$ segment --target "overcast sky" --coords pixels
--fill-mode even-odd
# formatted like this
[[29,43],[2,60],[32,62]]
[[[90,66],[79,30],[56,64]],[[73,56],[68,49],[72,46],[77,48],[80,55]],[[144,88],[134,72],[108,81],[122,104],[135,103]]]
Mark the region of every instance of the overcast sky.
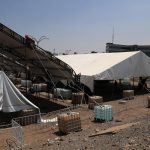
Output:
[[57,53],[64,52],[71,49],[71,52],[86,53],[93,51],[104,52],[105,50],[106,43],[112,41],[112,36],[113,28],[114,26],[114,43],[125,44],[143,44],[150,45],[150,0],[1,0],[0,9],[0,22],[9,27],[15,31],[23,36],[26,34],[32,35],[38,39],[43,35],[49,38],[49,40],[44,40],[39,43],[41,47],[52,52],[55,47]]

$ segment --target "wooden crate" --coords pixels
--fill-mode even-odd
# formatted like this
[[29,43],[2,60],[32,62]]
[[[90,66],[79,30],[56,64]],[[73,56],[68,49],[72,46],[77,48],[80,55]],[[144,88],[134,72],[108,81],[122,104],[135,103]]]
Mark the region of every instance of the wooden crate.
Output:
[[68,113],[62,114],[58,116],[58,123],[59,131],[62,133],[68,134],[67,133],[81,130],[81,125],[80,114],[76,112],[72,112]]
[[103,101],[103,97],[99,96],[90,96],[88,100],[90,104],[91,103],[102,103]]
[[39,118],[38,110],[36,109],[25,109],[21,111],[20,114],[20,118],[19,116],[18,120],[21,126],[22,125],[23,126],[36,123],[38,122]]
[[134,90],[123,90],[123,98],[126,99],[134,99]]
[[98,106],[98,104],[94,103],[89,103],[88,106],[88,108],[93,110],[95,106]]
[[101,105],[103,101],[103,97],[99,96],[91,96],[90,98],[89,96],[88,102],[89,100],[88,107],[90,109],[94,109],[95,106]]

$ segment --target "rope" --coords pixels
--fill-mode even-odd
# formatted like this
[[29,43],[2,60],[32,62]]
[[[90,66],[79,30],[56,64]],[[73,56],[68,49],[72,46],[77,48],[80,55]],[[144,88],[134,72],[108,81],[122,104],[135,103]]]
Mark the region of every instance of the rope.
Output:
[[[70,87],[80,92],[83,92],[86,96],[87,94],[88,100],[90,96],[88,95],[90,94],[85,93],[85,92],[79,85],[74,82],[72,83],[76,84],[74,85],[78,87],[78,89],[74,87],[69,84],[67,85]],[[57,67],[58,70],[65,76],[66,76],[62,70],[61,70]],[[99,106],[102,106],[94,100],[92,100],[93,102]]]
[[[56,88],[56,86],[51,77],[47,71],[47,70],[39,57],[36,51],[35,50],[34,46],[33,48],[34,52],[38,58],[43,67],[45,71],[48,75],[48,76],[50,79],[52,83],[54,88]],[[82,88],[81,90],[81,87],[73,81],[73,83],[79,88],[77,89],[73,87],[68,84],[68,86],[69,86],[74,89],[80,92],[82,92],[86,95],[88,96],[88,100],[89,99],[89,95],[87,93],[86,94]],[[63,71],[56,65],[57,69],[68,79],[69,79]],[[102,106],[94,100],[92,99],[93,102],[99,106]],[[45,52],[43,53],[48,57],[50,56],[44,51],[41,52]],[[59,93],[61,98],[64,100],[61,94],[62,93]]]
[[[82,91],[80,91],[77,89],[75,90],[78,90],[80,92],[82,92],[88,96],[90,96],[88,94],[83,91],[83,89],[82,89],[77,85],[79,84],[76,84],[73,80],[73,83]],[[69,79],[63,71],[57,66],[56,66],[59,71],[68,79]],[[43,53],[48,57],[50,56],[44,51],[41,52],[45,52]],[[75,88],[74,87],[74,89],[75,89]]]
[[[65,74],[60,68],[56,66],[59,71],[68,79],[69,79]],[[82,91],[82,90],[73,80],[73,82],[79,89],[86,94],[84,91]],[[49,56],[45,51],[41,51],[45,53],[45,55],[49,57]],[[77,90],[77,89],[76,88],[76,90]]]
[[[39,60],[46,73],[51,81],[51,83],[52,83],[54,88],[56,88],[56,86],[54,82],[53,81],[52,76],[51,78],[50,74],[45,67],[41,60],[34,47],[32,47],[34,51],[35,54]],[[60,92],[59,94],[62,100],[64,100]],[[71,110],[69,108],[68,108],[69,110],[70,112]],[[70,106],[66,106],[68,107],[69,107]]]

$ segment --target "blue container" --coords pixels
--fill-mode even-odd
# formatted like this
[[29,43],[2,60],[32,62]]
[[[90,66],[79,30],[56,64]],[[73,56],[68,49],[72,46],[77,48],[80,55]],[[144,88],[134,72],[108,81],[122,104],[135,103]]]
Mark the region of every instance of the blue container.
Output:
[[95,119],[107,121],[109,121],[113,119],[113,113],[112,106],[110,105],[103,105],[99,106],[96,106],[94,107]]

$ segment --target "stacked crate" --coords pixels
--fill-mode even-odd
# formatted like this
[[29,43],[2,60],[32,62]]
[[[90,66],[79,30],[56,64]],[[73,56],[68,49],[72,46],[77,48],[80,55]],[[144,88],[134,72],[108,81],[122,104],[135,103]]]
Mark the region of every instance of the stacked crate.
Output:
[[99,96],[90,96],[88,100],[89,101],[88,104],[88,108],[90,109],[94,109],[95,106],[100,105],[101,105],[103,101],[103,97]]
[[83,92],[79,92],[77,93],[72,93],[72,104],[75,105],[79,105],[83,103],[84,97],[84,93]]
[[58,123],[59,131],[62,133],[68,134],[67,133],[81,130],[81,125],[80,114],[76,112],[68,112],[70,113],[65,113],[58,116]]
[[23,126],[31,124],[36,123],[38,122],[39,118],[38,110],[36,109],[25,109],[20,112],[20,117],[18,119],[20,120],[18,120],[21,126],[22,125]]
[[131,100],[129,99],[134,99],[134,90],[123,90],[123,98],[126,99]]

